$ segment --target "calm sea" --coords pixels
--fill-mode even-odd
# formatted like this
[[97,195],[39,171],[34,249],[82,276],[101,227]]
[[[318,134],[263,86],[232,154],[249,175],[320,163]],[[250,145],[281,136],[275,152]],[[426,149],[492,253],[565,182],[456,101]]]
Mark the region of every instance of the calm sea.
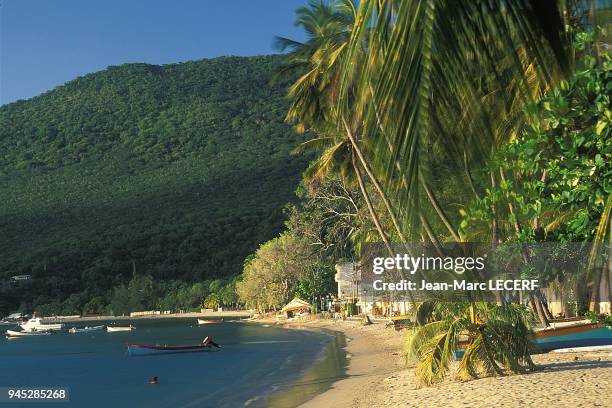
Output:
[[[49,336],[0,340],[0,387],[69,387],[71,403],[54,404],[46,403],[41,406],[108,407],[286,407],[294,407],[330,387],[331,383],[342,377],[347,362],[340,348],[344,339],[338,335],[289,330],[252,324],[226,322],[215,325],[197,326],[195,319],[135,320],[136,331],[111,333],[101,332],[73,334],[60,333]],[[223,347],[219,353],[192,353],[129,357],[126,352],[126,343],[162,344],[175,345],[200,343],[207,334]],[[152,376],[159,377],[159,384],[152,385],[148,383]],[[0,408],[7,407],[11,404],[0,404]]]

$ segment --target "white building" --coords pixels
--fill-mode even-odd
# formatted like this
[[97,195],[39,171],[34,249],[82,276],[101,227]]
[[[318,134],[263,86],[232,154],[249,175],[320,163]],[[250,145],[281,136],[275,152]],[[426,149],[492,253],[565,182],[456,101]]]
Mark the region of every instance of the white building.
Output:
[[337,297],[339,300],[355,302],[360,311],[375,316],[384,316],[403,315],[407,314],[410,308],[411,303],[391,298],[380,298],[374,299],[374,292],[371,280],[368,280],[368,276],[363,276],[357,265],[353,262],[346,262],[335,266],[336,271],[335,280],[338,285],[338,290]]

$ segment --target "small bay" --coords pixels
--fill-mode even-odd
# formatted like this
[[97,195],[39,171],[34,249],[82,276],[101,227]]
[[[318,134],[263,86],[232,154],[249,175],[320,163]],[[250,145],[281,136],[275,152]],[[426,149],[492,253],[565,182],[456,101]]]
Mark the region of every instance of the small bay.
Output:
[[[0,340],[0,383],[8,387],[69,387],[71,404],[45,404],[45,406],[108,407],[213,407],[262,406],[285,407],[295,406],[330,387],[333,382],[342,377],[346,362],[340,347],[344,340],[338,335],[235,322],[198,326],[195,319],[144,319],[131,322],[137,327],[133,332],[109,333],[105,331],[73,334],[59,333],[48,336]],[[130,357],[126,351],[127,343],[162,345],[199,344],[205,336],[210,336],[223,347],[216,353],[188,353]],[[154,375],[160,379],[156,386],[148,383]],[[108,324],[112,322],[88,322],[89,325]],[[84,327],[85,322],[68,326]]]

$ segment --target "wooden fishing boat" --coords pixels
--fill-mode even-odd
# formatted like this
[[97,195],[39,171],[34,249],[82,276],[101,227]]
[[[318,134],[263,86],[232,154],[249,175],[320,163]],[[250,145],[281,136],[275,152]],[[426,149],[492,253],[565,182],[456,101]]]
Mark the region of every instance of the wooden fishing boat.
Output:
[[6,332],[6,336],[9,337],[21,337],[40,336],[48,335],[53,334],[49,331],[19,331],[7,330]]
[[214,324],[218,324],[224,322],[221,320],[213,320],[201,319],[197,319],[197,321],[199,325]]
[[95,326],[91,327],[87,326],[83,328],[79,328],[73,327],[69,329],[69,333],[75,334],[76,333],[83,333],[97,331],[103,330],[105,326],[103,325],[99,325],[101,326]]
[[106,328],[107,332],[118,332],[131,331],[135,329],[135,327],[131,325],[127,326],[107,326]]
[[[537,330],[530,338],[537,351],[543,353],[559,349],[596,346],[603,346],[612,345],[612,329],[608,328],[604,325],[595,323],[578,323],[557,327],[553,327]],[[467,339],[459,342],[459,347],[455,354],[455,359],[461,359],[464,353],[464,349],[467,344]]]
[[546,352],[557,349],[579,347],[612,345],[612,330],[601,324],[591,323],[583,323],[539,330],[531,338],[541,352]]
[[215,352],[219,351],[219,348],[209,345],[200,344],[196,345],[170,346],[134,344],[127,344],[128,355],[132,356],[147,355],[169,353],[178,353],[201,352]]

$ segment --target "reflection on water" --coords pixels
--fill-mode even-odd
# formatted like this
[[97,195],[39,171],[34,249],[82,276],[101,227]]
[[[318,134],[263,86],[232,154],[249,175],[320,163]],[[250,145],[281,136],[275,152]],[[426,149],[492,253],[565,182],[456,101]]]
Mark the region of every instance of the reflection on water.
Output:
[[272,408],[291,408],[305,402],[324,391],[330,388],[333,383],[345,377],[347,362],[346,354],[344,350],[346,340],[343,334],[329,331],[328,333],[333,339],[327,342],[323,351],[319,356],[314,364],[308,369],[296,380],[279,386],[277,392],[266,398],[264,406]]

